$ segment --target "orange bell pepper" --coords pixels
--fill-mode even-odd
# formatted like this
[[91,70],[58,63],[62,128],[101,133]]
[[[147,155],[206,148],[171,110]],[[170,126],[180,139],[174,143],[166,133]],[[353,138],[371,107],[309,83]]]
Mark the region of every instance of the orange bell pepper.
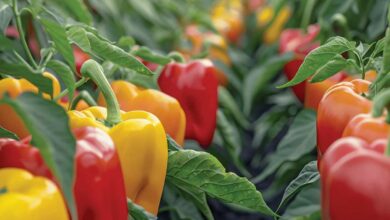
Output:
[[[166,94],[156,90],[140,88],[129,82],[119,80],[111,83],[111,86],[120,105],[120,109],[124,111],[141,110],[147,111],[157,116],[163,125],[166,131],[178,144],[182,145],[184,141],[185,130],[186,126],[186,119],[185,114],[179,102],[174,98]],[[106,103],[102,94],[99,93],[98,104],[102,106],[106,106]]]

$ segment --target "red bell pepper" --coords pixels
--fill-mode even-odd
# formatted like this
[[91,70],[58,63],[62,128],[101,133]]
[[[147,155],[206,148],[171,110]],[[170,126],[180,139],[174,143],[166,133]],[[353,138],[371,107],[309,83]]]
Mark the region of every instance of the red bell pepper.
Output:
[[387,139],[379,139],[370,144],[361,139],[353,137],[339,139],[331,145],[323,158],[321,165],[321,184],[322,216],[323,220],[339,220],[352,219],[356,220],[379,219],[390,219],[390,209],[387,207],[390,202],[390,159],[382,154],[384,153],[386,146]]
[[75,46],[73,48],[73,54],[75,59],[75,63],[78,76],[81,77],[81,75],[80,71],[81,67],[85,61],[86,61],[91,58],[90,57],[87,53],[84,52],[79,48]]
[[[298,29],[287,29],[282,32],[280,37],[279,48],[279,53],[294,52],[295,56],[295,59],[287,63],[284,67],[284,72],[289,81],[295,76],[305,57],[309,53],[314,49],[320,46],[319,42],[315,41],[320,29],[319,25],[312,25],[308,27],[307,33],[302,32],[302,30]],[[303,103],[305,96],[305,87],[306,81],[305,81],[292,87],[293,91],[299,100]]]
[[[111,138],[103,131],[97,128],[89,127],[74,129],[73,132],[77,140],[77,146],[75,158],[76,167],[74,191],[79,219],[83,220],[96,219],[94,220],[127,219],[128,214],[124,182],[118,156]],[[0,168],[7,167],[13,167],[26,169],[35,175],[40,175],[53,179],[53,175],[44,163],[38,149],[26,143],[17,141],[10,139],[0,139]]]
[[216,116],[218,105],[218,82],[215,73],[216,69],[210,60],[203,59],[192,61],[186,64],[172,62],[166,65],[162,71],[158,81],[159,86],[163,92],[177,99],[183,108],[186,116],[186,138],[197,140],[202,147],[207,148],[211,143],[216,125]]
[[365,80],[356,79],[349,82],[341,82],[331,87],[325,94],[319,104],[317,115],[317,140],[318,160],[320,161],[321,157],[333,142],[341,137],[346,126],[351,119],[358,114],[370,112],[372,104],[371,101],[362,96],[363,93],[367,93],[370,82]]

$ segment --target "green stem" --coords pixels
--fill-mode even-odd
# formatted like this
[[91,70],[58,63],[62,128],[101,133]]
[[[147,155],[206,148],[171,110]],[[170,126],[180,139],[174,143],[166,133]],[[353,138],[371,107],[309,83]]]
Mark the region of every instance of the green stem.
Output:
[[306,1],[305,5],[302,19],[301,23],[301,27],[304,32],[308,31],[307,30],[308,25],[309,25],[312,12],[316,2],[316,0],[306,0]]
[[32,66],[36,69],[38,69],[38,66],[33,57],[30,51],[26,41],[24,32],[22,28],[22,24],[20,16],[20,14],[18,11],[17,0],[13,0],[13,4],[12,6],[13,12],[15,16],[16,21],[16,25],[19,33],[21,42],[24,50]]
[[[374,97],[373,102],[372,115],[374,118],[381,117],[383,114],[384,109],[387,109],[386,122],[386,123],[390,124],[390,89],[386,89],[388,90],[385,90]],[[386,150],[385,155],[390,156],[390,141],[389,139]]]
[[108,81],[103,72],[103,68],[94,60],[90,59],[85,62],[84,63],[81,68],[81,72],[83,76],[91,78],[96,84],[101,91],[107,104],[107,115],[106,122],[110,127],[120,122],[121,120],[120,110],[118,102],[114,93]]
[[176,51],[172,51],[174,52],[170,52],[168,55],[168,57],[179,63],[184,63],[185,61],[185,60],[181,53],[180,53]]
[[[55,101],[57,101],[65,96],[69,93],[69,89],[68,88],[64,90],[63,90],[60,94],[52,99]],[[75,84],[75,88],[77,88],[86,83],[89,79],[84,77],[82,78],[78,81]]]
[[79,102],[82,100],[83,100],[90,106],[97,106],[97,104],[96,102],[89,93],[85,90],[84,90],[80,92],[78,96],[76,96],[74,100],[72,102],[71,106],[71,110],[74,110]]

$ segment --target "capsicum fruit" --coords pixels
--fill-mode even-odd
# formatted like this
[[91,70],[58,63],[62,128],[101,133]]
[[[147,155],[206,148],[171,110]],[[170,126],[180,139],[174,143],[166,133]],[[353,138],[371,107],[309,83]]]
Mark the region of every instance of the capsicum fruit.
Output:
[[370,144],[361,139],[353,137],[339,139],[331,145],[328,150],[324,155],[321,165],[321,177],[322,187],[321,191],[322,209],[322,218],[326,220],[337,220],[352,219],[356,220],[375,219],[390,219],[390,212],[386,204],[390,204],[390,177],[389,173],[390,165],[390,159],[382,154],[384,153],[386,146],[387,139],[378,139]]
[[201,146],[207,148],[212,140],[216,124],[216,118],[218,103],[218,83],[215,74],[215,68],[210,60],[204,60],[195,60],[186,64],[171,62],[164,67],[158,80],[158,84],[163,92],[176,98],[180,103],[184,110],[187,120],[185,137],[191,139],[198,141]]
[[[118,156],[112,140],[105,132],[100,129],[92,127],[75,128],[73,132],[77,140],[76,153],[75,158],[76,164],[74,192],[79,219],[83,220],[96,219],[94,220],[127,219],[128,215],[124,182]],[[21,142],[10,139],[0,139],[0,167],[13,167],[25,169],[35,175],[42,176],[49,178],[56,182],[52,174],[44,162],[42,157],[38,149],[29,145],[27,139]]]
[[[263,36],[263,42],[266,44],[271,44],[277,41],[281,35],[284,26],[290,17],[291,13],[290,7],[286,6],[282,7],[274,19],[275,13],[274,8],[270,6],[267,6],[260,9],[256,16],[258,25],[261,27],[263,27],[269,24],[268,28],[264,31]],[[268,23],[272,21],[271,25]]]
[[349,82],[341,82],[331,87],[325,94],[319,104],[317,115],[317,145],[319,160],[319,162],[322,155],[333,142],[342,136],[345,127],[352,118],[358,114],[371,112],[372,102],[361,95],[367,93],[369,88],[370,82],[365,80],[356,79]]
[[0,170],[0,219],[17,220],[23,220],[27,219],[34,220],[50,219],[63,220],[69,219],[65,204],[61,194],[56,185],[48,179],[41,177],[35,177],[30,173],[24,170],[16,168],[4,168]]
[[[18,135],[18,137],[23,138],[29,135],[29,134],[23,123],[17,114],[13,110],[11,107],[5,104],[0,104],[0,122],[1,126],[9,130]],[[38,93],[38,88],[25,79],[5,78],[0,81],[0,98],[2,98],[6,92],[9,94],[12,99],[18,96],[22,93],[27,91],[32,92]],[[48,78],[52,80],[53,92],[53,96],[57,96],[60,92],[60,86],[59,82],[54,75],[44,71],[43,75]],[[49,98],[49,94],[44,94],[44,98]]]
[[[320,29],[318,25],[310,25],[308,28],[307,33],[303,33],[301,29],[287,29],[283,31],[280,37],[279,48],[279,52],[282,54],[290,51],[294,53],[295,58],[284,66],[283,70],[289,81],[295,76],[305,57],[308,53],[319,46],[319,42],[315,41]],[[303,102],[305,98],[305,87],[306,81],[305,81],[292,87],[293,91],[299,100]]]
[[[184,112],[179,102],[174,98],[157,90],[140,88],[129,82],[121,80],[111,82],[111,86],[119,103],[121,110],[125,111],[142,110],[149,112],[157,116],[163,125],[166,132],[180,145],[182,145],[184,141],[185,128],[186,124],[186,120]],[[106,106],[106,103],[102,94],[100,93],[98,100],[98,104],[102,106]]]
[[157,214],[165,180],[167,166],[168,150],[165,131],[161,123],[157,117],[150,113],[145,111],[139,111],[121,112],[113,91],[103,73],[102,68],[96,61],[88,60],[82,65],[81,72],[85,77],[89,77],[95,82],[105,98],[107,105],[107,109],[102,107],[91,107],[81,111],[72,111],[68,112],[70,124],[71,128],[76,128],[88,126],[97,127],[102,129],[109,134],[113,141],[118,152],[125,183],[126,195],[137,204],[141,205],[148,211],[156,215]]

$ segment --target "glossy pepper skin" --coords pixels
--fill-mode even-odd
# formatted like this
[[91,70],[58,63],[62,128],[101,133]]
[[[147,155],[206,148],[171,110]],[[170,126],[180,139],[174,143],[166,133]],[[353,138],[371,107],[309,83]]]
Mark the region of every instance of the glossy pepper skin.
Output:
[[0,219],[19,220],[23,220],[27,219],[32,220],[52,219],[61,220],[65,220],[69,219],[65,204],[60,192],[54,183],[47,179],[42,177],[36,177],[24,170],[15,168],[4,168],[0,170],[0,189],[5,189],[6,191],[0,195]]
[[[9,130],[18,135],[19,138],[23,138],[29,135],[29,134],[22,121],[13,109],[9,106],[5,104],[0,104],[0,125],[8,130]],[[12,99],[24,92],[33,92],[38,93],[38,89],[32,84],[28,81],[24,79],[6,78],[0,80],[0,98],[2,98],[4,94],[8,93]],[[60,86],[59,82],[54,75],[44,71],[43,75],[48,78],[52,80],[53,92],[53,96],[57,96],[60,92]],[[50,97],[48,94],[44,94],[45,99]]]
[[80,71],[82,64],[89,59],[90,59],[90,56],[79,48],[77,47],[73,47],[73,53],[75,60],[75,62],[77,73],[80,77],[81,76]]
[[344,72],[340,72],[321,82],[313,83],[307,81],[305,83],[304,108],[309,108],[315,110],[317,110],[319,104],[323,96],[330,87],[340,82],[353,80],[353,78],[348,75],[348,74]]
[[387,206],[390,202],[390,177],[389,173],[390,165],[390,159],[383,154],[387,143],[386,139],[379,139],[370,144],[361,139],[349,137],[340,139],[333,143],[324,156],[321,168],[322,194],[322,218],[326,220],[337,220],[352,219],[356,220],[375,219],[381,220],[390,219],[390,211]]
[[353,117],[361,113],[366,113],[370,112],[372,104],[371,101],[362,96],[363,93],[368,93],[370,82],[365,80],[356,79],[349,82],[341,82],[331,87],[325,94],[319,104],[317,115],[317,148],[319,161],[327,149],[333,142],[341,137],[346,126]]
[[[318,25],[312,25],[308,27],[307,34],[303,33],[300,29],[287,29],[282,32],[280,37],[279,48],[279,53],[293,52],[295,54],[295,58],[284,66],[283,70],[288,80],[290,80],[295,76],[305,57],[309,53],[314,49],[320,46],[319,42],[315,41],[320,29]],[[305,100],[305,91],[306,81],[305,81],[292,87],[293,91],[298,99],[302,102]]]
[[[118,156],[112,140],[105,132],[100,129],[92,127],[85,127],[72,130],[77,141],[75,160],[76,166],[74,192],[79,220],[87,220],[91,219],[100,220],[104,220],[127,219],[127,208],[125,188],[122,173]],[[29,145],[24,140],[24,143],[9,139],[0,139],[0,167],[13,167],[25,169],[34,174],[46,177],[56,181],[43,160],[38,149]]]
[[[124,111],[141,110],[149,112],[157,116],[163,125],[165,130],[179,145],[183,145],[185,132],[186,120],[184,112],[179,102],[174,98],[157,90],[140,88],[129,82],[121,80],[111,82],[111,86],[120,105],[120,109]],[[106,106],[106,103],[101,93],[98,99],[98,104],[102,106]]]
[[185,138],[197,140],[202,147],[207,148],[211,143],[216,125],[216,116],[218,104],[218,83],[215,74],[215,68],[210,60],[195,60],[186,64],[176,63],[173,62],[166,65],[161,74],[158,80],[158,84],[163,92],[174,97],[179,101],[185,112],[187,121]]
[[88,126],[97,127],[103,129],[112,139],[119,156],[125,184],[126,194],[132,201],[142,206],[148,211],[156,215],[157,213],[166,175],[168,152],[166,136],[163,126],[156,116],[148,112],[142,111],[137,111],[123,112],[121,115],[121,122],[112,127],[108,127],[101,121],[106,119],[107,115],[106,109],[102,107],[91,107],[82,111],[72,111],[68,112],[71,128],[78,128]]

